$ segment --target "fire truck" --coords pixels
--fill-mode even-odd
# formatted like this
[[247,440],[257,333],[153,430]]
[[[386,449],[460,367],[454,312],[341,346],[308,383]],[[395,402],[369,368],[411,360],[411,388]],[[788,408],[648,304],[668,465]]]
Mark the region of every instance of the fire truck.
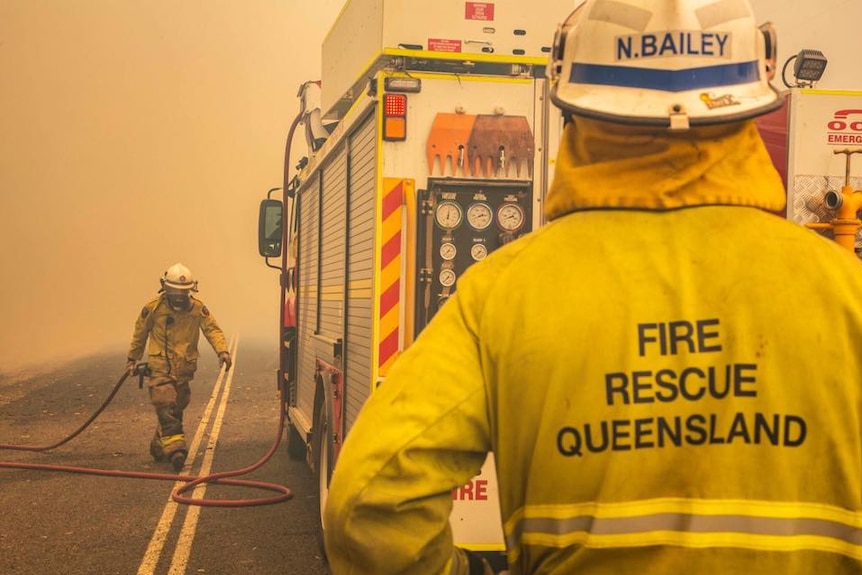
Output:
[[[411,2],[404,0],[348,0],[322,45],[322,81],[302,84],[300,112],[292,124],[286,145],[283,187],[272,189],[260,208],[259,247],[268,264],[280,271],[281,303],[279,388],[286,413],[289,455],[306,460],[319,477],[321,510],[325,502],[329,478],[342,444],[366,399],[385,381],[389,369],[456,290],[459,275],[496,248],[541,226],[544,194],[551,178],[563,118],[549,102],[546,67],[555,28],[582,0],[535,0],[527,10],[519,0]],[[453,492],[452,524],[456,544],[479,552],[504,550],[493,463],[490,455],[480,475]],[[308,153],[294,164],[290,159],[293,135],[303,125]]]
[[825,236],[836,240],[859,253],[862,242],[856,235],[861,223],[856,212],[862,205],[862,193],[854,193],[862,187],[862,72],[849,39],[854,37],[857,24],[862,16],[862,3],[827,0],[815,3],[804,2],[789,11],[784,0],[750,0],[754,10],[761,21],[773,21],[777,25],[779,54],[774,85],[783,89],[784,106],[774,113],[758,119],[758,125],[774,164],[783,177],[787,193],[787,207],[782,215]]
[[857,233],[862,226],[857,214],[862,207],[862,119],[862,91],[844,90],[828,90],[795,87],[784,92],[785,106],[759,121],[759,128],[775,165],[784,181],[787,192],[787,205],[784,215],[789,219],[844,244],[858,254],[862,251],[862,240]]

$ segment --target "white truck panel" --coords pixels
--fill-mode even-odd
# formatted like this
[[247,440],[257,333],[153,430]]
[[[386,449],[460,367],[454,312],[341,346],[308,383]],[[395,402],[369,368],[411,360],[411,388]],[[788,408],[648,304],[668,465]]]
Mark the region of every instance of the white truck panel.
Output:
[[[824,205],[824,195],[829,191],[840,191],[845,182],[846,155],[834,154],[836,150],[862,148],[862,92],[814,90],[793,90],[789,99],[790,110],[788,140],[788,164],[787,183],[788,191],[787,218],[801,224],[826,222],[835,217],[835,212]],[[854,155],[852,159],[850,184],[856,189],[862,188],[862,155]]]
[[321,108],[326,113],[373,64],[384,50],[415,49],[439,52],[457,52],[471,54],[546,57],[554,38],[555,24],[563,21],[582,0],[538,0],[526,5],[519,0],[498,0],[491,2],[477,2],[461,0],[437,0],[433,2],[418,2],[414,0],[348,0],[339,17],[324,40],[322,50],[322,85]]

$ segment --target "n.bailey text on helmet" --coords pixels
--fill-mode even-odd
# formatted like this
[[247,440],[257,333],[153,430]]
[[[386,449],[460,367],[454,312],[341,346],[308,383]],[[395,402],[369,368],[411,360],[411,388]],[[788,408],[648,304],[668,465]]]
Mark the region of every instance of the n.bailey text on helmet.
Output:
[[701,56],[721,58],[730,58],[729,50],[731,34],[726,32],[678,31],[669,31],[664,33],[652,33],[621,36],[616,39],[616,57],[618,61],[642,58],[680,56]]

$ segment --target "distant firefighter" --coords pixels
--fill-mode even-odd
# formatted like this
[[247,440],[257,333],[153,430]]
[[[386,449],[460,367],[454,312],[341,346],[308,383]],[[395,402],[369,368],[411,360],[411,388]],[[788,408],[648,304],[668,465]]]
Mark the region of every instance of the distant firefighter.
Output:
[[191,294],[198,291],[197,282],[188,268],[180,262],[170,267],[160,279],[161,284],[160,295],[146,304],[137,319],[128,354],[126,369],[131,373],[135,372],[137,362],[143,355],[147,340],[148,387],[151,401],[155,409],[158,421],[155,433],[150,444],[150,453],[156,461],[169,461],[178,472],[184,465],[188,451],[182,424],[184,410],[189,404],[191,392],[189,383],[193,379],[197,366],[199,337],[202,332],[218,356],[220,363],[230,370],[232,362],[225,336],[208,308]]

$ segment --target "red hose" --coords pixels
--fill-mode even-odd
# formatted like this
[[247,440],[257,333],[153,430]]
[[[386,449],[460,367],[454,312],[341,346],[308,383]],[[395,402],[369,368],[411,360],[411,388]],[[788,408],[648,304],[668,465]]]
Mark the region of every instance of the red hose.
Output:
[[0,449],[39,452],[51,450],[64,444],[74,438],[87,428],[104,410],[112,400],[130,374],[126,371],[116,384],[107,397],[96,411],[92,414],[90,418],[71,434],[60,441],[51,445],[45,446],[29,446],[10,444],[0,444]]
[[[277,438],[267,453],[256,463],[243,469],[216,473],[204,476],[181,475],[162,473],[110,470],[73,466],[10,462],[0,461],[0,468],[8,468],[75,473],[93,475],[128,478],[149,479],[186,482],[173,491],[172,500],[181,504],[215,507],[242,507],[268,505],[287,501],[294,496],[287,486],[252,480],[230,479],[233,477],[249,473],[264,465],[277,450],[284,428],[284,406],[281,404]],[[194,499],[179,495],[203,483],[240,486],[274,491],[281,494],[275,497],[255,499],[220,500]],[[39,452],[51,450],[66,443],[78,435],[97,418],[112,400],[130,374],[126,372],[115,385],[106,399],[90,418],[70,435],[58,442],[47,446],[30,446],[10,444],[0,444],[0,449]]]
[[[243,469],[210,474],[206,476],[190,477],[188,482],[174,490],[171,497],[175,502],[185,504],[203,506],[236,507],[273,504],[292,499],[292,492],[285,486],[274,484],[254,481],[230,479],[228,478],[249,473],[257,469],[267,462],[277,450],[284,430],[284,406],[280,405],[280,413],[278,431],[275,441],[268,452],[256,463]],[[282,492],[281,496],[268,499],[244,500],[210,500],[181,497],[181,494],[202,483],[241,485]]]

